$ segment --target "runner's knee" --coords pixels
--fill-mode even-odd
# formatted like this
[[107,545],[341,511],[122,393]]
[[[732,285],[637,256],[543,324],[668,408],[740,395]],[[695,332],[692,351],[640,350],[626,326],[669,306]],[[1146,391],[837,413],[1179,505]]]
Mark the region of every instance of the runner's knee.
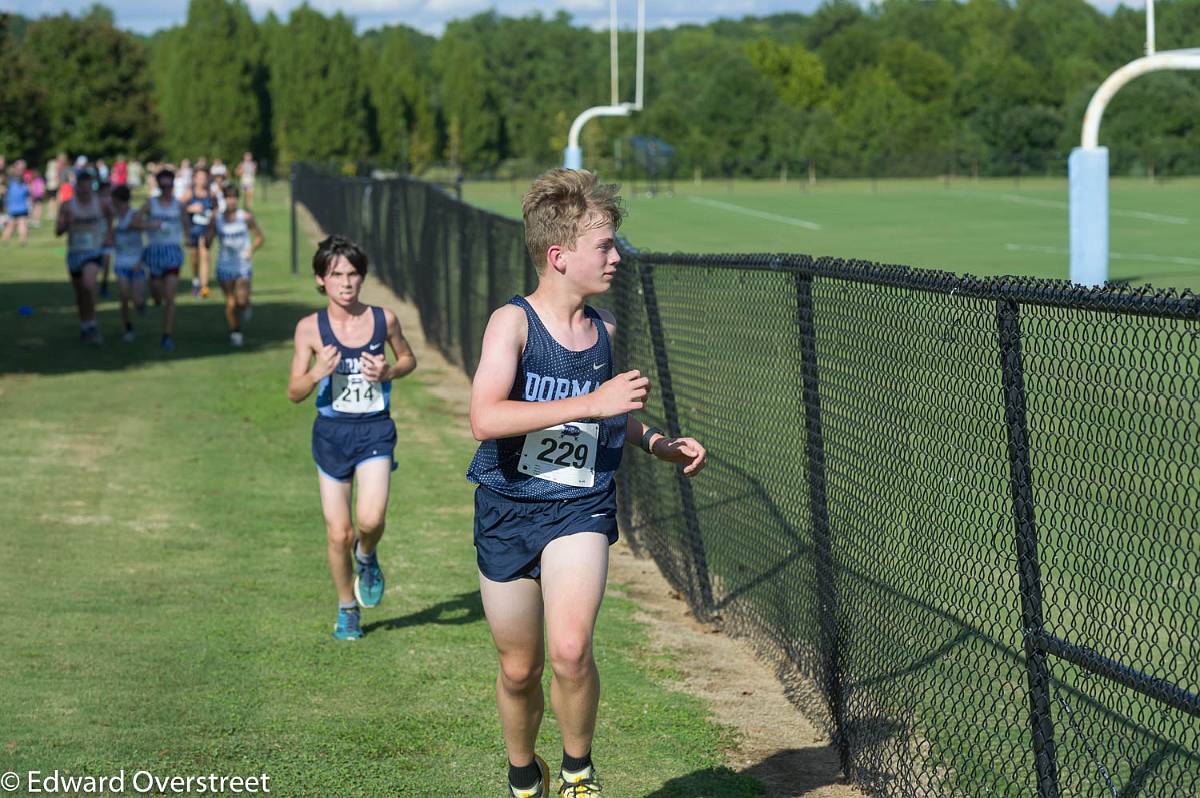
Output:
[[358,514],[358,525],[363,534],[373,536],[383,532],[385,525],[385,518],[383,514],[365,513]]
[[549,653],[553,670],[557,677],[574,681],[582,678],[592,669],[592,646],[589,638],[579,635],[573,635],[561,640],[550,642]]
[[514,693],[522,693],[527,692],[540,685],[543,669],[542,661],[531,660],[525,655],[511,656],[502,656],[500,671],[502,684],[505,690]]
[[334,523],[326,522],[327,536],[327,540],[331,545],[348,548],[353,544],[354,538],[354,528],[348,523]]

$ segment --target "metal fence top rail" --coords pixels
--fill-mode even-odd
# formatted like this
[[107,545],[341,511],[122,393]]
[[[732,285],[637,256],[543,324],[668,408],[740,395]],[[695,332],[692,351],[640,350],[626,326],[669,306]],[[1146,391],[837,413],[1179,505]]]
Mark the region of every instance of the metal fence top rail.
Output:
[[702,254],[643,252],[622,238],[618,241],[620,251],[646,265],[674,265],[726,269],[789,272],[896,288],[995,301],[999,300],[1050,307],[1200,321],[1200,297],[1189,290],[1158,289],[1148,285],[1138,287],[1116,284],[1100,287],[1084,287],[1066,281],[1007,276],[985,278],[860,260],[777,253],[731,254]]

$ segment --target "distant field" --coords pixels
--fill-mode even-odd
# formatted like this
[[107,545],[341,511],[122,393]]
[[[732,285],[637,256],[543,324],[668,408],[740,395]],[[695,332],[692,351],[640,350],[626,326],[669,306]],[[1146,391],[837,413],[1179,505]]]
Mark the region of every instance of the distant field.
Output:
[[[635,246],[658,251],[715,252],[789,252],[857,258],[980,275],[1013,275],[1065,278],[1067,273],[1067,181],[1047,178],[1015,180],[1011,179],[957,180],[826,181],[813,188],[796,181],[738,181],[676,182],[674,197],[646,195],[643,184],[625,187],[629,216],[622,232]],[[1116,179],[1110,186],[1111,279],[1134,283],[1200,290],[1200,248],[1196,247],[1200,220],[1200,177],[1152,184],[1144,180]],[[475,205],[518,216],[524,181],[466,183],[463,197]]]

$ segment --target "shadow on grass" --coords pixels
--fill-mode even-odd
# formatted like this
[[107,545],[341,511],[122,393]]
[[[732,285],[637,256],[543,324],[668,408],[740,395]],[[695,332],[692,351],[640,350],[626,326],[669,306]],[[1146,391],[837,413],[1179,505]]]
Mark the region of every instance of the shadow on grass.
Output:
[[802,796],[821,787],[844,783],[839,772],[837,751],[831,746],[781,750],[757,763],[737,772],[727,768],[709,768],[672,779],[646,798],[749,798],[753,796]]
[[430,624],[441,625],[464,625],[483,620],[484,616],[480,594],[476,591],[463,592],[452,598],[411,614],[368,624],[363,626],[364,633],[370,633],[376,630],[389,631]]
[[[121,340],[123,328],[116,299],[101,300],[96,319],[106,342],[100,347],[85,345],[80,341],[78,317],[70,284],[64,276],[63,280],[2,284],[0,314],[0,373],[58,374],[92,370],[110,371],[164,361],[227,355],[231,353],[220,290],[216,289],[206,301],[186,297],[187,285],[182,283],[176,311],[175,350],[169,353],[161,349],[162,311],[149,301],[145,316],[134,315],[133,323],[138,339],[128,345]],[[297,321],[316,308],[298,302],[255,302],[251,319],[244,327],[245,343],[241,350],[252,352],[276,346],[291,339]],[[279,295],[279,290],[258,292],[255,298]],[[286,372],[286,364],[281,364],[281,374]]]

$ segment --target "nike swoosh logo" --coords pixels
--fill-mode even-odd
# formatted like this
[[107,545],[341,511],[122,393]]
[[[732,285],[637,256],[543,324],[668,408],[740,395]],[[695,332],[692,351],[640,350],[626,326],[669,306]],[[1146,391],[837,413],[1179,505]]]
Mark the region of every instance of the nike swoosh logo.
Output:
[[368,347],[369,350],[373,351],[380,348],[383,344],[378,343]]
[[601,364],[593,364],[592,366],[593,370],[598,370],[602,368],[603,368],[604,363],[599,363]]

